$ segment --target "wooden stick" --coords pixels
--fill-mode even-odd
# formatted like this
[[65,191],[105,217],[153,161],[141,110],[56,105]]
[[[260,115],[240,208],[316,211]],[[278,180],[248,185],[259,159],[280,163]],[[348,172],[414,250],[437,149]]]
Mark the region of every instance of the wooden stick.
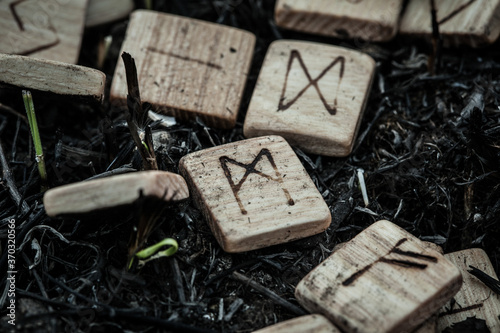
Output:
[[235,271],[232,273],[232,277],[237,280],[241,282],[246,284],[269,298],[275,303],[282,306],[292,312],[298,315],[305,315],[306,313],[305,311],[298,307],[285,300],[281,297],[272,291],[244,275]]
[[21,205],[21,210],[23,214],[27,213],[29,211],[29,207],[26,202],[22,198],[22,197],[18,191],[14,180],[12,176],[12,172],[9,166],[0,140],[0,163],[2,166],[2,176],[7,186],[7,188],[11,197],[18,207]]

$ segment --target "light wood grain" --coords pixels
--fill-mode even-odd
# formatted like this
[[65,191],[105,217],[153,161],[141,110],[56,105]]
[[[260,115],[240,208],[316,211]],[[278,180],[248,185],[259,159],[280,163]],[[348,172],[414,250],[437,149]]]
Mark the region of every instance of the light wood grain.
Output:
[[166,202],[183,200],[189,197],[189,192],[185,180],[179,175],[168,172],[160,171],[144,171],[119,175],[66,185],[48,190],[44,195],[43,201],[47,215],[52,216],[64,214],[81,214],[108,208],[131,204],[141,196],[153,197]]
[[92,27],[112,22],[126,17],[133,11],[134,7],[133,0],[89,0],[88,8],[86,13],[85,24],[86,27]]
[[340,331],[323,316],[317,314],[313,314],[292,319],[255,331],[253,333],[340,333]]
[[347,49],[324,44],[295,41],[278,41],[271,44],[266,55],[247,113],[244,125],[244,133],[246,137],[253,137],[273,134],[282,136],[291,144],[300,148],[306,152],[330,156],[346,156],[351,152],[371,87],[376,63],[371,57],[362,53]]
[[181,159],[179,167],[190,187],[191,192],[198,206],[203,212],[217,240],[223,249],[228,252],[242,252],[287,242],[319,233],[325,230],[331,222],[331,215],[325,202],[299,160],[289,145],[283,138],[276,136],[268,136],[241,141],[189,154]]
[[375,223],[366,229],[334,253],[306,276],[296,287],[296,297],[300,304],[311,312],[323,314],[342,330],[349,332],[411,332],[440,308],[460,289],[462,279],[459,270],[441,254],[391,222],[382,220]]
[[88,0],[41,1],[37,0],[27,0],[23,1],[0,1],[0,48],[0,53],[15,54],[76,64],[78,60],[83,32],[86,11]]
[[12,87],[16,87],[54,93],[54,94],[72,96],[89,97],[101,102],[103,100],[106,80],[106,75],[99,71],[91,68],[59,62],[23,56],[0,54],[0,86]]
[[464,321],[469,317],[474,317],[485,320],[490,332],[500,332],[500,296],[487,287],[478,279],[469,273],[470,268],[469,264],[481,270],[496,279],[498,278],[487,254],[482,249],[474,248],[447,254],[444,256],[458,267],[462,274],[464,282],[461,289],[454,297],[455,304],[447,303],[441,310],[439,316],[438,327],[440,332],[456,323]]
[[358,38],[369,41],[386,41],[392,39],[397,31],[399,17],[403,1],[399,0],[278,0],[275,9],[276,24],[281,27],[304,32],[341,38]]
[[[235,125],[242,95],[253,53],[255,36],[249,32],[212,23],[165,14],[142,10],[137,10],[132,15],[122,50],[131,54],[135,59],[137,67],[142,101],[151,103],[157,110],[180,119],[193,119],[199,116],[207,125],[223,128],[231,128]],[[126,106],[126,82],[123,61],[118,62],[112,84],[110,96],[114,107]]]
[[[481,46],[492,43],[497,40],[500,33],[500,0],[456,0],[452,1],[436,1],[437,17],[440,33],[444,41],[445,46],[450,46],[467,45],[475,47]],[[429,41],[432,35],[430,1],[410,0],[401,21],[400,30],[400,34],[427,38]]]

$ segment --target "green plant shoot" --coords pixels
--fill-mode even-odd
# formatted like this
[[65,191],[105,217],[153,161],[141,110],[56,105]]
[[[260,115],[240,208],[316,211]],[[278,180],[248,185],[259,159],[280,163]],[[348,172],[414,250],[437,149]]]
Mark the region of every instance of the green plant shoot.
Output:
[[41,179],[41,188],[44,192],[47,188],[47,176],[42,145],[38,128],[36,116],[32,96],[30,91],[23,90],[22,95],[27,115],[31,133],[34,144],[36,156],[35,159],[37,163],[39,172]]
[[[162,257],[166,257],[174,255],[178,249],[178,244],[176,240],[171,238],[166,238],[161,241],[151,246],[136,253],[135,255],[139,260],[139,267],[143,266],[144,264],[148,262]],[[132,265],[134,257],[130,260],[129,267],[129,270]],[[168,245],[168,248],[162,251],[159,250],[164,247]]]

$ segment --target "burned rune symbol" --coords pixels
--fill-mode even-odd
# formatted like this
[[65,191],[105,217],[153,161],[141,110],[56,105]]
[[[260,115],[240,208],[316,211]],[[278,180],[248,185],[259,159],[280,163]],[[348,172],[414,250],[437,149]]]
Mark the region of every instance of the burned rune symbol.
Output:
[[[278,170],[273,157],[269,150],[265,148],[263,148],[251,163],[247,164],[239,162],[226,156],[223,156],[219,158],[221,166],[233,192],[235,198],[238,204],[242,214],[246,215],[247,212],[243,205],[239,196],[239,191],[249,175],[253,173],[265,178],[279,183],[286,197],[288,205],[294,205],[294,201],[291,197],[287,189],[283,188],[283,178]],[[273,176],[264,173],[256,169],[257,163],[264,158],[265,156],[273,168],[275,175]],[[245,169],[245,174],[238,183],[234,183],[233,177],[227,164],[233,164]]]
[[444,17],[440,19],[437,23],[440,25],[448,21],[464,10],[477,0],[469,0],[468,2],[458,7],[450,13]]
[[[408,268],[413,268],[422,270],[426,268],[428,264],[415,261],[415,260],[419,260],[427,262],[437,263],[437,258],[431,256],[425,255],[410,251],[405,251],[400,249],[399,246],[406,242],[409,239],[403,238],[384,256],[381,257],[377,260],[354,273],[352,275],[342,282],[342,285],[347,286],[351,285],[352,283],[376,264],[380,262],[403,267]],[[402,260],[403,259],[388,258],[391,254],[395,254],[403,256],[409,258]]]
[[[316,91],[326,110],[332,115],[336,115],[337,98],[335,97],[333,106],[329,105],[325,98],[323,92],[319,89],[318,83],[329,70],[339,63],[340,69],[336,95],[338,94],[338,90],[344,73],[345,63],[345,58],[341,56],[336,57],[328,66],[324,68],[322,72],[314,79],[311,76],[308,69],[305,64],[299,51],[297,50],[292,50],[290,54],[289,60],[285,77],[285,81],[280,98],[278,106],[278,111],[284,111],[288,109],[312,86]],[[290,71],[293,63],[296,58],[308,80],[308,84],[299,91],[296,96],[286,103],[284,103]]]
[[[12,47],[15,51],[14,53],[27,56],[31,54],[51,48],[59,44],[60,40],[58,34],[51,21],[50,16],[39,2],[35,2],[28,0],[19,0],[9,3],[9,9],[12,16],[15,21],[19,31],[17,34],[12,31],[9,32],[8,36],[11,41]],[[37,21],[27,21],[18,13],[18,7],[27,5],[31,2],[40,6],[37,12],[33,14],[33,18],[38,17],[44,19]],[[21,39],[23,43],[19,43]]]

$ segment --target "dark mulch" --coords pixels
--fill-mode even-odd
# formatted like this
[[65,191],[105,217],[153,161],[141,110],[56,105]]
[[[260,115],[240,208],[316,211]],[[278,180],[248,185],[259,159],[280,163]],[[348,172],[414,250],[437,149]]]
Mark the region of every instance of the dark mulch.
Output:
[[[479,50],[453,49],[443,51],[438,72],[433,76],[428,73],[427,60],[433,49],[424,43],[399,39],[387,44],[374,44],[357,41],[343,41],[279,30],[273,24],[273,1],[155,1],[155,9],[233,26],[252,31],[258,36],[254,59],[236,128],[228,131],[209,128],[198,122],[178,124],[166,129],[172,138],[156,152],[160,169],[178,172],[178,160],[187,153],[220,143],[242,140],[242,122],[267,47],[272,40],[282,38],[319,41],[365,51],[376,59],[378,70],[353,154],[345,158],[328,158],[296,152],[331,209],[334,222],[326,232],[300,241],[242,254],[225,254],[214,239],[207,224],[191,201],[169,207],[149,240],[151,244],[165,237],[176,238],[181,246],[174,258],[152,261],[140,270],[126,271],[128,239],[142,207],[75,218],[50,218],[45,215],[29,129],[21,116],[5,111],[6,106],[24,115],[20,91],[0,90],[0,139],[18,191],[27,204],[17,208],[4,179],[0,190],[1,296],[5,289],[7,221],[15,218],[17,241],[17,328],[24,331],[119,332],[125,330],[145,332],[166,331],[194,331],[247,332],[297,316],[301,311],[294,297],[294,288],[301,278],[328,256],[337,243],[349,240],[377,219],[391,220],[421,239],[438,243],[448,252],[474,247],[484,248],[498,270],[500,256],[499,237],[500,195],[499,177],[500,147],[500,44]],[[123,115],[112,110],[108,104],[101,107],[72,100],[63,101],[36,93],[34,97],[51,186],[75,182],[124,166],[141,168],[141,159],[133,154],[133,143]],[[104,67],[110,83],[127,24],[126,21],[86,30],[79,64],[95,67],[98,42],[105,36],[113,35],[113,45]],[[357,169],[364,169],[370,204],[365,208],[356,176]],[[280,296],[274,299],[242,282],[245,276]],[[6,326],[5,293],[2,300],[2,325]],[[153,124],[153,130],[162,130],[161,126]]]

